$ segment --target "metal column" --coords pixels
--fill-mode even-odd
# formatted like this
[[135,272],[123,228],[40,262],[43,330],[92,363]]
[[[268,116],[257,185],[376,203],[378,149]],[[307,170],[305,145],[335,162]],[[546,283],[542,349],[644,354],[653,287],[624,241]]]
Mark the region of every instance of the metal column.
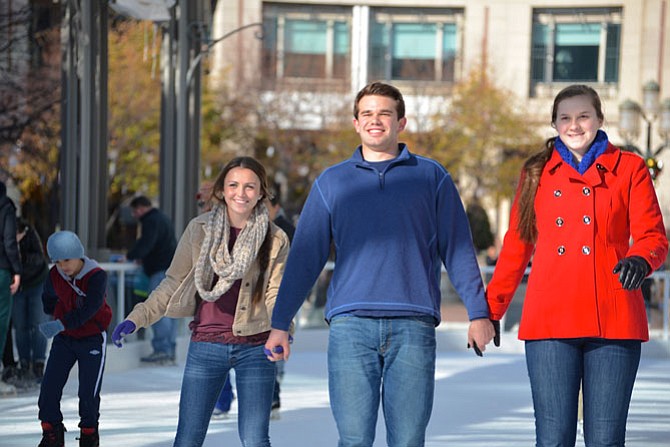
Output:
[[200,36],[193,32],[192,24],[202,23],[203,7],[202,2],[179,0],[178,4],[173,10],[175,20],[172,20],[165,31],[164,42],[162,50],[168,65],[162,71],[163,79],[161,137],[161,208],[171,217],[178,235],[182,233],[189,221],[197,212],[195,196],[198,189],[200,148],[200,107],[201,85],[199,68],[189,85],[188,73],[191,62],[199,53],[201,44]]
[[76,231],[88,252],[96,256],[99,249],[105,246],[105,224],[107,217],[107,196],[108,184],[107,161],[107,5],[103,2],[90,2],[86,0],[69,0],[64,4],[63,91],[63,121],[61,159],[60,195],[62,214],[61,218],[62,228]]

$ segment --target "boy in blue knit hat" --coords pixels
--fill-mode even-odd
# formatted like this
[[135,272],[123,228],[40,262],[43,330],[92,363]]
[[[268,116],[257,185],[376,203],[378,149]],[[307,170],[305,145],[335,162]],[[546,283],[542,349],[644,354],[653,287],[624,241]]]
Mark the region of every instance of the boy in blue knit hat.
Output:
[[111,320],[112,312],[106,301],[107,275],[97,262],[85,256],[83,246],[75,233],[68,231],[60,231],[51,235],[47,242],[47,252],[54,265],[45,284],[42,298],[45,313],[53,316],[53,320],[40,325],[40,329],[45,336],[53,339],[40,391],[38,405],[43,434],[42,440],[38,447],[63,447],[65,430],[60,404],[63,389],[74,364],[78,362],[79,382],[80,447],[99,447],[98,425],[101,387],[106,355],[106,330]]

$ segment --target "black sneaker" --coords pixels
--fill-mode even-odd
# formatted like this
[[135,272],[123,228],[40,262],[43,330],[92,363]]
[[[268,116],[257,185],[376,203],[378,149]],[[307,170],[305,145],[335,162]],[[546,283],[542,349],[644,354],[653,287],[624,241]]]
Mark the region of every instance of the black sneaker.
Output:
[[2,381],[7,383],[14,384],[14,382],[18,381],[20,373],[19,368],[15,365],[11,365],[13,366],[8,366],[3,369],[1,379]]
[[170,362],[170,357],[167,353],[159,352],[154,352],[148,356],[140,358],[141,362],[156,364],[161,364],[165,363]]
[[273,401],[272,403],[270,419],[273,420],[279,420],[280,418],[280,401]]
[[46,422],[42,422],[42,428],[43,432],[42,439],[38,447],[64,447],[64,436],[65,428],[62,423],[53,424]]
[[36,361],[33,365],[32,371],[35,378],[38,383],[41,383],[44,373],[45,363],[42,361]]

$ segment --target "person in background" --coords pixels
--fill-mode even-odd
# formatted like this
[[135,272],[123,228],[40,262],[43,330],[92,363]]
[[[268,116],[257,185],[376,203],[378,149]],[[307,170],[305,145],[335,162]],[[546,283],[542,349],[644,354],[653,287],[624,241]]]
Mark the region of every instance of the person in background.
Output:
[[19,245],[23,271],[21,287],[14,297],[12,316],[13,323],[15,330],[15,341],[19,357],[19,380],[26,382],[40,382],[44,373],[47,343],[46,339],[39,330],[39,325],[48,319],[42,308],[42,294],[45,281],[49,273],[49,266],[42,247],[42,241],[33,227],[23,219],[19,219],[17,225],[17,238]]
[[510,222],[494,272],[486,293],[492,319],[499,320],[503,317],[523,276],[529,260],[533,257],[518,335],[524,342],[534,408],[537,446],[575,446],[580,384],[583,388],[584,439],[587,446],[624,446],[628,411],[641,353],[641,343],[649,339],[645,307],[640,287],[644,279],[664,262],[669,248],[663,220],[650,174],[642,158],[613,146],[602,128],[604,119],[600,98],[594,89],[585,85],[571,85],[558,92],[553,104],[551,124],[559,135],[548,139],[543,150],[525,162],[511,212]]
[[436,344],[435,328],[440,322],[440,273],[443,264],[466,307],[471,322],[468,332],[468,343],[481,353],[496,334],[489,317],[482,280],[463,203],[449,173],[436,161],[413,154],[398,138],[407,122],[402,94],[393,86],[378,82],[365,86],[354,99],[353,124],[362,141],[351,158],[328,168],[315,180],[301,214],[272,318],[272,330],[266,344],[272,360],[288,359],[290,354],[288,327],[327,262],[333,243],[336,259],[326,305],[326,319],[329,323],[328,364],[330,403],[339,434],[339,447],[373,445],[380,402],[383,406],[389,446],[422,446],[432,410],[435,378]]
[[[167,269],[175,252],[177,243],[174,228],[168,217],[158,209],[153,207],[150,200],[144,196],[137,196],[130,203],[132,214],[141,223],[141,235],[126,255],[127,260],[140,262],[145,275],[149,278],[148,294],[155,289],[165,277]],[[176,337],[178,320],[167,317],[163,317],[152,325],[153,336],[151,342],[153,351],[150,355],[140,358],[142,362],[155,364],[172,363],[176,360]]]
[[179,419],[174,447],[195,447],[203,444],[215,404],[230,370],[234,368],[238,393],[238,427],[241,444],[247,446],[270,446],[269,425],[276,368],[266,357],[264,346],[270,331],[270,320],[289,247],[288,236],[271,222],[263,201],[268,195],[267,175],[262,164],[250,157],[236,157],[226,164],[214,183],[212,210],[191,220],[180,240],[175,255],[165,278],[143,304],[139,303],[115,329],[112,336],[113,342],[120,347],[124,336],[165,316],[194,318],[189,326],[192,331],[182,382],[179,409]]
[[112,317],[112,311],[106,300],[107,274],[96,261],[85,256],[84,249],[77,235],[69,231],[60,231],[51,235],[47,241],[47,253],[54,265],[50,270],[44,288],[42,299],[45,313],[53,316],[53,320],[42,323],[39,328],[46,338],[53,338],[42,382],[38,401],[39,413],[43,434],[39,447],[63,447],[65,430],[60,404],[64,386],[75,363],[78,367],[80,432],[79,447],[99,447],[99,427],[100,393],[105,365],[107,340],[106,331]]
[[[0,352],[4,352],[13,304],[13,296],[18,290],[20,286],[22,269],[16,233],[16,208],[12,200],[8,197],[5,183],[0,180],[0,236],[3,240],[0,240]],[[16,388],[0,379],[0,396],[16,395]]]
[[213,187],[213,183],[209,181],[205,181],[201,183],[198,193],[196,195],[196,200],[199,213],[207,212],[211,210],[213,205],[212,199]]
[[278,188],[275,187],[273,194],[267,198],[266,203],[271,220],[284,231],[292,242],[295,232],[295,227],[292,222],[288,219],[284,210],[281,205]]
[[[279,190],[276,186],[273,192],[266,200],[266,205],[269,212],[270,219],[286,233],[291,243],[295,233],[295,227],[291,221],[287,218],[281,205],[279,196],[280,194]],[[280,393],[281,389],[281,382],[283,379],[285,371],[285,362],[281,360],[276,362],[277,370],[277,378],[275,384],[272,407],[272,419],[278,419],[281,405]]]

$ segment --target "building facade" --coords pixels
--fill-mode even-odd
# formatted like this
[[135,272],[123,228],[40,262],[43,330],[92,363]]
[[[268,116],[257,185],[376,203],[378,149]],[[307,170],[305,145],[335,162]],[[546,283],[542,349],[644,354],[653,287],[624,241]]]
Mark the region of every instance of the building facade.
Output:
[[[219,0],[213,17],[212,39],[250,23],[263,23],[263,39],[257,39],[253,32],[241,32],[213,48],[212,73],[241,92],[244,85],[261,93],[261,99],[274,100],[289,92],[300,97],[314,114],[312,120],[287,124],[313,130],[327,124],[327,110],[335,103],[350,104],[355,93],[365,84],[374,80],[384,80],[398,86],[406,96],[410,131],[419,125],[417,118],[447,105],[451,88],[475,68],[482,67],[494,76],[496,84],[513,93],[522,105],[524,114],[547,138],[553,134],[549,121],[553,97],[564,86],[575,83],[587,83],[596,89],[602,97],[605,116],[604,129],[615,144],[634,144],[644,153],[660,148],[668,139],[658,131],[670,125],[661,125],[661,111],[653,116],[647,111],[651,132],[647,140],[647,126],[641,121],[640,132],[626,133],[620,129],[620,105],[629,99],[643,105],[643,86],[652,80],[658,85],[660,98],[670,97],[670,7],[665,0],[591,0],[584,2],[553,0],[429,0],[305,1]],[[669,148],[659,152],[655,158],[666,166],[666,172],[659,174],[656,184],[666,222],[670,222],[670,152]],[[494,218],[497,233],[503,234],[507,226],[505,218]],[[496,213],[503,217],[509,209],[498,209]]]

